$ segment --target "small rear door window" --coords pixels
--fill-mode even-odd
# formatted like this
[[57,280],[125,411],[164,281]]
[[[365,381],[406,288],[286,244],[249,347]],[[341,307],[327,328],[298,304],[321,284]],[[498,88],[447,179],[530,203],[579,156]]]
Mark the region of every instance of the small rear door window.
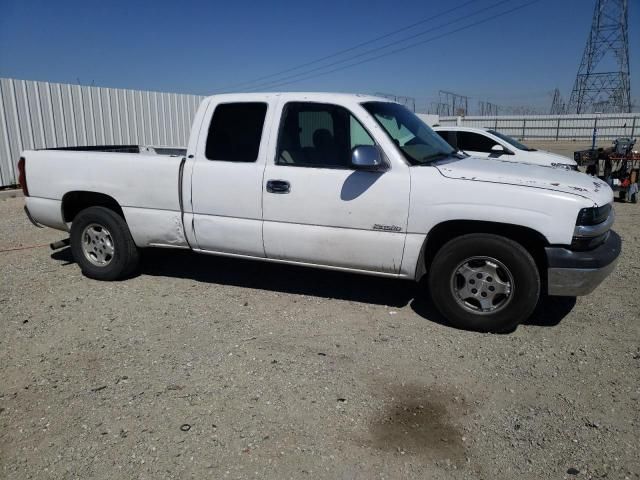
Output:
[[205,151],[206,158],[210,160],[237,162],[253,162],[257,161],[267,107],[267,103],[231,103],[218,105],[214,112],[209,129]]

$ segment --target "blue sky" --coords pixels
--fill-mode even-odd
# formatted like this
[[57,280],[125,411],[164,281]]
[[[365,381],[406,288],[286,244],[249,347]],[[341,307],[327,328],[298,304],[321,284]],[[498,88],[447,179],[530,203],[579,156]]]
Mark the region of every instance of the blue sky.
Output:
[[[326,0],[321,1],[182,1],[0,0],[0,76],[37,80],[90,84],[101,86],[209,94],[322,57],[461,5],[465,0],[438,1]],[[277,90],[313,90],[373,93],[381,91],[416,97],[420,106],[435,98],[440,88],[472,96],[472,101],[487,100],[504,105],[530,105],[548,109],[553,89],[559,87],[565,98],[569,95],[589,31],[594,0],[540,0],[533,5],[478,26],[355,67],[273,88]],[[629,27],[632,97],[640,100],[640,4],[630,1]],[[475,0],[464,8],[405,31],[404,35],[416,34],[494,4],[500,0]],[[511,0],[492,9],[413,40],[426,39],[524,3],[529,0]],[[397,35],[366,47],[371,48],[402,37]]]

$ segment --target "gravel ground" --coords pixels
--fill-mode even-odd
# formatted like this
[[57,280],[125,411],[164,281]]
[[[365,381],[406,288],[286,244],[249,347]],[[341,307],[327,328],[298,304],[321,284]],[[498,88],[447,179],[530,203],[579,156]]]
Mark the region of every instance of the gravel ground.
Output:
[[530,322],[508,335],[477,334],[448,327],[413,283],[168,251],[147,252],[139,276],[122,282],[102,283],[84,278],[66,250],[53,253],[46,247],[5,250],[40,245],[64,237],[60,232],[30,226],[22,211],[23,199],[0,200],[0,346],[0,477],[8,479],[127,478],[393,479],[402,478],[502,479],[523,478],[640,478],[638,443],[640,419],[640,338],[639,334],[640,206],[616,203],[617,231],[624,238],[623,255],[617,269],[593,295],[576,299],[546,299]]

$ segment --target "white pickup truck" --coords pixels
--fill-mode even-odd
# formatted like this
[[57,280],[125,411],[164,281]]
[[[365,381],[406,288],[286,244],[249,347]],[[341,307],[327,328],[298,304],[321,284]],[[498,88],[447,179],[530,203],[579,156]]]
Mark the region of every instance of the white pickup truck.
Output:
[[610,230],[614,217],[612,190],[605,183],[578,172],[462,156],[403,106],[377,97],[343,94],[295,93],[215,95],[203,101],[194,120],[185,157],[105,152],[52,150],[24,151],[19,162],[20,182],[24,190],[27,214],[34,223],[70,232],[71,253],[86,276],[107,281],[128,276],[137,265],[139,248],[164,247],[415,280],[425,277],[434,304],[454,326],[483,331],[507,331],[530,316],[541,294],[574,296],[588,294],[613,270],[620,251],[620,238]]

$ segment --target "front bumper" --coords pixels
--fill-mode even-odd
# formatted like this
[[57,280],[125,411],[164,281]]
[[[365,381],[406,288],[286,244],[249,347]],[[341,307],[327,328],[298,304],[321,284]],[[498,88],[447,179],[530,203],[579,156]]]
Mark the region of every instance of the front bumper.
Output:
[[610,231],[607,240],[595,249],[588,251],[575,251],[562,247],[546,247],[548,270],[548,294],[554,296],[578,296],[590,294],[614,269],[621,251],[621,239],[614,231]]

